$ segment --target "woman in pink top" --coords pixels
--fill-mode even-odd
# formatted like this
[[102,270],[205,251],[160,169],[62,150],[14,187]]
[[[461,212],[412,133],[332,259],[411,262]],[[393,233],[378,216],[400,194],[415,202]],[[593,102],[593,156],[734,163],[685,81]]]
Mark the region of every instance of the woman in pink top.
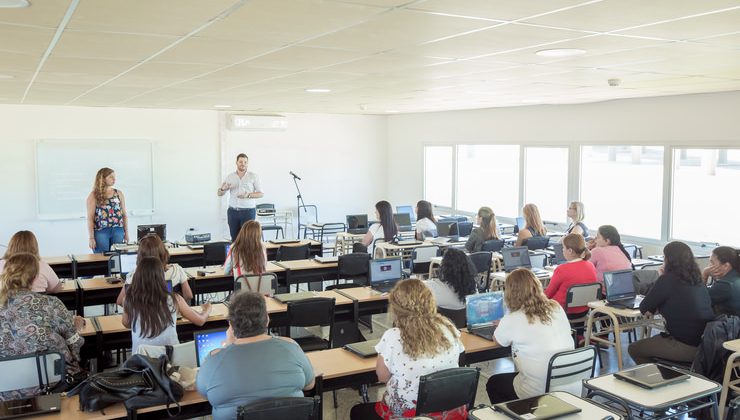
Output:
[[619,270],[632,269],[631,257],[622,244],[620,236],[615,227],[610,225],[604,225],[599,227],[597,235],[594,240],[589,241],[589,247],[591,250],[591,261],[596,269],[598,281],[603,283],[603,273],[606,272]]
[[51,267],[40,258],[37,239],[33,233],[29,231],[17,231],[11,238],[8,244],[6,253],[0,261],[0,273],[2,273],[6,260],[11,256],[18,253],[28,253],[34,255],[39,262],[38,274],[33,280],[30,288],[32,292],[45,293],[54,293],[58,291],[62,288],[62,283]]
[[[575,285],[597,283],[595,266],[589,261],[591,254],[587,248],[582,235],[578,233],[572,233],[565,236],[562,241],[563,247],[563,255],[568,263],[558,265],[554,272],[548,285],[544,293],[547,297],[556,301],[565,309],[566,307],[567,294],[570,287]],[[588,311],[588,307],[571,307],[566,311],[569,318],[578,318]]]

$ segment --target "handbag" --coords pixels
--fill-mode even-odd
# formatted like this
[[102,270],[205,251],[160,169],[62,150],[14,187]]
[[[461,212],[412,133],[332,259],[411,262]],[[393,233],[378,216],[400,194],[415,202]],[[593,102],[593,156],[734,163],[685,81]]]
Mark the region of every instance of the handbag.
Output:
[[[90,412],[97,411],[116,403],[123,402],[127,410],[132,410],[159,405],[166,405],[167,412],[170,417],[180,414],[181,408],[179,402],[183,398],[184,391],[181,385],[169,378],[171,367],[165,354],[156,359],[137,354],[131,357],[116,371],[103,372],[90,376],[66,395],[70,396],[79,394],[80,410]],[[170,404],[177,405],[177,413],[170,413]]]

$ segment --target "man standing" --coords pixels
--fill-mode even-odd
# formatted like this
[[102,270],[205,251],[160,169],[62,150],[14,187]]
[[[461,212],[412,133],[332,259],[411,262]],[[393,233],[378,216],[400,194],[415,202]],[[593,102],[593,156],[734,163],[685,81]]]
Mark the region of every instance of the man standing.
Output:
[[236,162],[237,170],[227,176],[218,191],[218,196],[222,196],[228,191],[230,192],[229,203],[229,207],[227,213],[227,218],[232,241],[235,240],[242,226],[246,221],[256,219],[256,199],[264,197],[260,186],[258,176],[252,172],[247,172],[248,160],[248,156],[241,152],[237,157]]

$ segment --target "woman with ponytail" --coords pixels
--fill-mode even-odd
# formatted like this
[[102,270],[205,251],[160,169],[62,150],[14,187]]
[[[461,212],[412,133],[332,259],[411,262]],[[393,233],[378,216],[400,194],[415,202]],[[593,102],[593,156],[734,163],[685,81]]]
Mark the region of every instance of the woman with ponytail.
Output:
[[493,239],[499,239],[498,227],[495,215],[493,211],[490,207],[481,207],[477,214],[477,223],[479,226],[473,229],[465,245],[466,250],[470,252],[477,252],[481,250],[484,242]]
[[[591,254],[587,247],[584,239],[582,235],[578,233],[572,233],[565,236],[562,241],[563,247],[563,255],[568,262],[557,266],[545,291],[547,297],[556,301],[565,309],[568,289],[573,285],[596,283],[596,270],[593,264],[589,261]],[[571,307],[567,312],[570,317],[576,318],[582,316],[584,312],[588,312],[588,307]]]
[[89,247],[96,253],[101,253],[109,251],[112,244],[128,242],[127,226],[128,222],[124,196],[123,192],[115,188],[116,176],[112,169],[104,167],[97,172],[92,190],[88,196],[86,203],[87,209],[87,222],[89,241]]
[[621,238],[616,228],[610,225],[603,225],[598,228],[598,232],[596,238],[588,243],[591,251],[591,261],[596,269],[598,281],[603,283],[603,272],[632,269],[631,257],[621,242]]
[[[465,350],[459,338],[460,333],[446,318],[437,313],[435,300],[430,290],[419,279],[410,279],[399,282],[389,294],[390,312],[394,317],[394,327],[386,331],[376,347],[378,354],[376,371],[379,381],[388,383],[382,401],[354,406],[350,414],[351,419],[382,419],[415,417],[415,404],[418,393],[419,381],[420,376],[446,369],[458,367],[459,354]],[[426,414],[433,418],[456,419],[467,419],[467,406],[462,406],[446,412]]]

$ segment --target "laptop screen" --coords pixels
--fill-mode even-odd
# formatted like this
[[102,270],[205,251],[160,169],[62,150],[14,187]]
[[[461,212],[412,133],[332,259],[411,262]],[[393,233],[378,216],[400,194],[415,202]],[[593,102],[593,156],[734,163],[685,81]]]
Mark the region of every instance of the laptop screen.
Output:
[[346,215],[346,221],[349,229],[368,229],[368,218],[367,214],[357,214],[355,215]]
[[603,277],[606,290],[606,296],[608,301],[631,298],[636,296],[633,281],[633,270],[621,270],[617,271],[605,272]]
[[531,268],[531,264],[528,249],[527,247],[511,247],[509,248],[502,248],[500,252],[502,254],[505,271],[511,271],[517,268],[523,267],[526,268]]
[[515,222],[516,225],[519,229],[523,229],[525,226],[525,219],[522,217],[516,217]]
[[409,218],[411,222],[415,222],[416,220],[414,210],[412,206],[396,206],[396,212],[399,213],[405,213],[409,215]]
[[200,367],[208,354],[213,350],[224,346],[227,338],[226,330],[228,330],[224,328],[222,329],[216,329],[197,332],[194,333],[194,338],[196,349],[197,365]]
[[411,222],[410,215],[407,213],[395,213],[393,214],[394,220],[398,226],[411,226]]
[[564,256],[563,251],[563,244],[561,243],[555,243],[552,245],[555,256],[554,259],[554,263],[557,264],[562,264],[566,262],[567,262]]
[[120,273],[124,276],[129,273],[134,271],[136,267],[137,258],[137,254],[130,253],[128,254],[120,254]]
[[485,293],[475,294],[466,296],[466,307],[467,323],[468,327],[490,324],[494,321],[502,318],[504,314],[503,292],[497,291]]
[[397,258],[392,259],[376,259],[370,261],[370,284],[383,282],[391,280],[397,280],[402,278],[402,265],[401,259]]
[[[448,237],[450,236],[454,226],[457,224],[457,221],[443,220],[445,221],[439,220],[437,226],[438,236],[443,237]],[[454,231],[458,230],[455,227]]]

